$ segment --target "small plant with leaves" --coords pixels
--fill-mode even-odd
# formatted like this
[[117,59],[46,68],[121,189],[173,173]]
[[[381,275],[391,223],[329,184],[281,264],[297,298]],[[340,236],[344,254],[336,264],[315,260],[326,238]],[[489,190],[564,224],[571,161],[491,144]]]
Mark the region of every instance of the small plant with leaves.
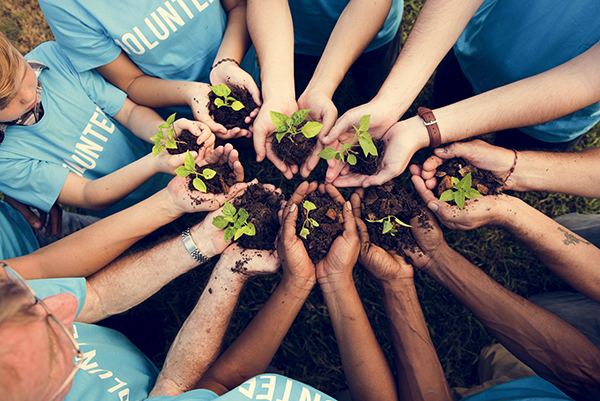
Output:
[[399,231],[393,226],[392,219],[393,219],[395,223],[401,226],[409,228],[412,226],[403,222],[395,216],[391,215],[378,220],[371,220],[367,219],[365,220],[371,223],[383,223],[383,227],[382,232],[384,235],[388,233],[393,236]]
[[364,115],[361,118],[359,127],[353,126],[355,130],[355,135],[352,141],[343,145],[342,150],[338,152],[332,148],[326,148],[317,155],[324,159],[329,160],[334,158],[343,162],[347,162],[351,165],[356,165],[358,150],[353,150],[360,146],[366,159],[369,155],[378,156],[378,151],[368,131],[370,123],[370,115]]
[[[320,131],[323,126],[323,124],[317,122],[311,121],[304,122],[310,111],[310,109],[304,109],[294,112],[290,118],[285,114],[273,111],[270,111],[270,116],[272,121],[275,126],[275,133],[277,141],[280,143],[283,138],[287,135],[289,139],[293,142],[293,137],[300,133],[308,139],[315,137]],[[299,128],[301,124],[303,126]]]
[[190,175],[196,176],[193,178],[192,185],[199,191],[205,193],[207,192],[206,184],[202,181],[201,177],[207,180],[211,179],[216,175],[216,171],[206,168],[199,172],[196,169],[195,161],[193,157],[189,151],[186,151],[184,162],[184,165],[178,167],[175,172],[178,176],[184,178]]
[[151,137],[150,140],[154,141],[154,145],[152,151],[153,156],[156,156],[162,152],[165,148],[170,149],[177,149],[177,143],[180,142],[175,139],[175,131],[174,124],[176,112],[168,117],[165,123],[161,124],[158,128],[158,133]]
[[309,217],[309,212],[316,209],[315,204],[307,200],[303,201],[303,207],[306,211],[306,217],[301,229],[300,236],[305,239],[307,239],[307,237],[310,233],[310,229],[314,227],[318,227],[319,223],[315,220]]
[[219,85],[209,86],[213,92],[217,97],[214,101],[214,104],[219,108],[224,106],[229,107],[235,111],[239,111],[245,107],[242,103],[233,97],[230,97],[231,91],[227,85],[223,84]]
[[236,209],[231,203],[226,202],[223,207],[223,215],[217,216],[214,218],[212,224],[218,228],[225,229],[224,236],[224,242],[225,242],[232,238],[236,240],[243,235],[254,236],[256,232],[255,227],[253,224],[247,221],[249,216],[247,211],[242,208]]
[[460,180],[456,177],[452,177],[451,180],[453,187],[447,190],[442,193],[439,199],[441,201],[454,201],[458,205],[461,210],[464,208],[464,204],[466,199],[472,199],[484,196],[476,189],[471,187],[472,183],[472,177],[470,172]]

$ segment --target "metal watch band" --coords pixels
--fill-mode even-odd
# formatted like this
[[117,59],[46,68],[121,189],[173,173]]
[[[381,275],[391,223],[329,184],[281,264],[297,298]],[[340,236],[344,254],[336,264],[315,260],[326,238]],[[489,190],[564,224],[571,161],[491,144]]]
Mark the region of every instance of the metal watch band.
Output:
[[438,124],[436,119],[433,113],[430,109],[423,107],[418,107],[418,113],[419,117],[423,120],[425,126],[426,126],[430,140],[429,148],[435,148],[441,145],[441,136]]
[[191,256],[200,264],[205,263],[209,258],[204,255],[199,251],[190,234],[190,229],[188,228],[182,232],[182,237],[183,243],[186,249]]

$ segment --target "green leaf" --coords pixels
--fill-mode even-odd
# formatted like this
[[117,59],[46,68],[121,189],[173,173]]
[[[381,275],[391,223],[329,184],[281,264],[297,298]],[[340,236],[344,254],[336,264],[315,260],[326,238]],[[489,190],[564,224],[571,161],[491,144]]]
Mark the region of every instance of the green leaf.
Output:
[[412,226],[401,221],[401,220],[394,216],[392,216],[397,224],[402,225],[400,226],[408,227],[408,228],[412,227]]
[[231,92],[231,90],[224,84],[220,84],[222,85],[215,85],[210,87],[213,92],[218,96],[223,97],[227,97]]
[[225,228],[229,225],[229,221],[226,220],[223,216],[219,215],[214,218],[212,224],[216,227],[220,229],[224,229]]
[[231,106],[232,109],[236,111],[238,111],[244,108],[245,106],[239,101],[235,100]]
[[319,227],[319,223],[315,220],[311,218],[308,218],[308,220],[311,225],[311,226],[315,227]]
[[303,127],[301,131],[303,135],[307,138],[311,138],[314,137],[319,134],[320,131],[323,126],[323,124],[319,123],[320,122],[308,121]]
[[169,124],[165,122],[165,123],[160,124],[158,128],[159,128],[160,131],[158,132],[162,132],[162,129],[167,129],[171,128],[170,124]]
[[236,213],[237,210],[236,209],[231,203],[227,202],[226,202],[223,207],[223,212],[224,216],[226,216],[233,217]]
[[174,113],[168,117],[166,121],[167,126],[164,128],[170,128],[170,126],[174,123],[176,115],[176,113]]
[[352,147],[352,144],[348,143],[345,143],[342,147],[342,152],[344,152],[348,150]]
[[318,155],[318,156],[324,159],[329,160],[335,157],[336,157],[337,152],[332,148],[324,148]]
[[468,199],[472,199],[484,196],[480,193],[474,188],[470,188],[465,191],[465,195]]
[[157,156],[159,154],[164,150],[164,146],[162,144],[158,143],[153,146],[152,151],[153,156]]
[[464,204],[466,199],[465,196],[464,192],[460,191],[458,191],[454,193],[454,200],[461,210],[464,208]]
[[209,180],[213,178],[216,174],[216,171],[213,170],[209,168],[205,168],[202,172],[202,176],[207,179]]
[[305,120],[307,116],[310,111],[310,109],[304,109],[296,111],[292,114],[291,119],[291,124],[295,126],[297,126]]
[[151,137],[150,136],[150,140],[156,143],[157,142],[159,142],[165,139],[164,138],[162,131],[159,131],[158,133]]
[[363,117],[362,115],[360,122],[359,131],[364,132],[368,131],[370,123],[370,115],[364,115]]
[[307,237],[310,233],[310,231],[305,227],[304,226],[301,230],[300,235],[302,238],[306,239]]
[[207,188],[205,184],[200,178],[196,177],[197,178],[194,178],[192,183],[193,183],[194,188],[195,188],[199,191],[205,193],[207,192]]
[[316,209],[316,205],[313,203],[307,200],[306,199],[303,203],[303,207],[309,212],[309,211],[314,210]]
[[169,149],[175,149],[177,148],[177,144],[174,138],[173,138],[169,136],[166,142],[165,143],[165,147]]
[[459,183],[459,179],[455,177],[451,177],[451,182],[456,189],[457,184]]
[[250,236],[254,236],[256,233],[255,227],[253,223],[248,223],[247,225],[243,227],[243,230],[245,234]]
[[240,222],[240,224],[244,224],[249,216],[247,211],[245,209],[241,208],[240,208],[237,213],[238,217],[238,222]]
[[372,220],[366,219],[367,222],[374,223],[380,223],[384,221],[386,219],[384,218],[377,220]]
[[237,230],[235,228],[231,227],[227,227],[225,230],[224,235],[224,242],[228,241],[229,239],[233,238],[236,233]]
[[194,170],[195,168],[195,161],[192,155],[188,150],[185,155],[184,162],[184,166],[189,170]]
[[175,172],[179,177],[184,178],[188,176],[191,172],[192,171],[188,169],[184,166],[180,166],[176,168]]
[[236,230],[241,229],[242,227],[242,223],[239,221],[241,220],[235,219],[233,226]]
[[393,226],[391,222],[387,220],[386,219],[383,223],[383,227],[382,234],[385,234],[389,232],[393,229]]
[[285,129],[287,132],[287,126],[288,116],[282,113],[281,113],[274,111],[269,111],[271,120],[275,126],[275,127],[279,128],[280,127],[286,127]]
[[352,165],[356,165],[357,161],[357,160],[356,156],[352,154],[348,154],[347,157],[348,163]]
[[370,154],[377,156],[378,154],[377,149],[373,143],[370,137],[366,138],[362,138],[364,137],[359,138],[359,143],[366,157]]
[[287,133],[285,132],[278,132],[280,133],[276,133],[276,138],[278,141],[279,144],[285,135]]
[[457,189],[462,189],[465,191],[470,188],[471,188],[472,182],[472,177],[471,173],[469,173],[456,185]]
[[214,101],[214,104],[219,108],[226,105],[224,101],[220,98],[216,98]]
[[244,234],[244,229],[240,227],[240,228],[237,229],[234,236],[234,241],[238,239]]
[[442,193],[439,199],[439,201],[443,201],[446,202],[450,201],[454,199],[454,192],[452,189],[448,189]]

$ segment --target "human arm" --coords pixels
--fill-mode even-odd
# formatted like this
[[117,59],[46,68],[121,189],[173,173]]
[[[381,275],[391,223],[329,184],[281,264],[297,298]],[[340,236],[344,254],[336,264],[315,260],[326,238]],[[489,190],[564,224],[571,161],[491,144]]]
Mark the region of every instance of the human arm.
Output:
[[588,338],[572,326],[555,315],[503,287],[477,267],[449,247],[434,219],[429,215],[428,225],[414,221],[412,233],[421,250],[413,251],[404,249],[412,260],[413,265],[429,275],[448,290],[476,316],[497,339],[514,355],[534,370],[538,375],[554,384],[567,394],[575,399],[594,400],[600,388],[599,358],[600,351]]
[[267,156],[283,174],[289,179],[297,172],[292,170],[279,159],[275,155],[270,146],[275,127],[270,118],[269,110],[276,111],[290,116],[299,109],[295,99],[294,76],[294,48],[293,25],[288,3],[284,0],[248,0],[247,13],[248,28],[257,53],[261,69],[261,79],[263,103],[259,112],[252,126],[254,145],[257,156],[257,161],[262,161]]
[[350,197],[357,224],[358,233],[360,240],[360,251],[359,262],[377,283],[381,291],[387,319],[395,352],[396,376],[399,400],[451,400],[449,389],[444,372],[436,352],[418,299],[414,280],[413,267],[395,252],[388,252],[372,243],[371,244],[365,223],[360,220],[362,189]]
[[47,213],[40,209],[38,209],[39,216],[32,212],[31,208],[23,203],[7,195],[4,195],[4,199],[7,203],[21,214],[34,230],[41,230],[44,226],[47,219],[49,219],[47,227],[44,234],[48,238],[51,234],[58,238],[60,234],[62,225],[62,210],[58,204],[54,203],[48,213]]
[[[348,70],[356,60],[364,51],[382,27],[389,13],[392,4],[391,0],[376,2],[365,0],[351,0],[344,9],[336,23],[313,75],[306,88],[298,100],[298,108],[303,109],[310,109],[310,119],[323,123],[320,135],[325,136],[333,126],[337,118],[337,109],[332,101],[333,94],[341,82]],[[312,156],[301,166],[300,172],[306,178],[319,161],[317,154],[323,149],[323,145],[319,142]],[[367,13],[370,18],[364,18]]]

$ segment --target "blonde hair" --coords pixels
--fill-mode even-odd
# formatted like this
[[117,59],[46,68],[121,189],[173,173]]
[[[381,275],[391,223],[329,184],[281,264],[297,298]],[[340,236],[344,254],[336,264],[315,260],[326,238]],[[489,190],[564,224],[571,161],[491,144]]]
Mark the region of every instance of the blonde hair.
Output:
[[6,108],[12,99],[14,95],[13,91],[15,86],[21,55],[4,34],[0,33],[0,110]]

